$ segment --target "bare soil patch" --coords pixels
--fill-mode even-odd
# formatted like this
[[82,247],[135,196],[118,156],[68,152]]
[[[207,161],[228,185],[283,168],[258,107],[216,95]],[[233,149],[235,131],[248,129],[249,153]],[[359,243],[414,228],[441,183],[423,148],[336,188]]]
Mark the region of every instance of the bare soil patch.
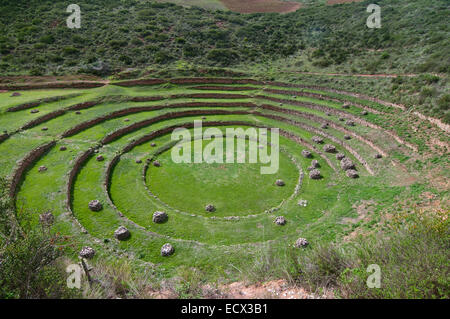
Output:
[[276,0],[249,0],[245,1],[239,0],[221,0],[224,4],[229,10],[241,13],[258,13],[269,12],[286,13],[293,12],[297,10],[301,7],[301,4],[296,2],[291,2]]
[[327,3],[327,5],[343,4],[348,3],[357,2],[361,2],[364,0],[328,0]]

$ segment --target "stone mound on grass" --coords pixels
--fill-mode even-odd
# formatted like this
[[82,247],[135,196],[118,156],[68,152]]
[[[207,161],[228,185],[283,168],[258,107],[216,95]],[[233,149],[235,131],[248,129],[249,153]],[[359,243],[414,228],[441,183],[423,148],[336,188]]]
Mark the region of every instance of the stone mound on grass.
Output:
[[275,224],[282,226],[286,224],[286,220],[284,216],[278,216],[274,221]]
[[206,211],[209,212],[214,212],[216,209],[214,205],[210,204],[208,204],[205,208]]
[[339,154],[336,154],[336,159],[340,161],[345,158],[345,154],[341,153],[337,153]]
[[346,171],[355,168],[355,164],[349,159],[347,158],[343,158],[340,163],[341,168]]
[[316,160],[312,160],[311,165],[311,167],[318,168],[320,167],[320,165],[318,161]]
[[114,233],[114,237],[117,239],[121,241],[125,240],[129,238],[131,234],[127,228],[123,226],[120,226]]
[[346,171],[346,175],[350,178],[358,178],[359,176],[357,171],[352,169]]
[[162,164],[158,161],[154,161],[153,164],[155,167],[160,167],[161,165]]
[[277,180],[276,180],[275,184],[278,186],[285,186],[285,182],[283,180],[279,179]]
[[100,155],[96,157],[96,160],[100,162],[100,161],[104,161],[104,157],[101,155]]
[[168,220],[168,215],[164,212],[160,211],[156,211],[153,215],[153,217],[152,219],[154,223],[162,223]]
[[84,246],[81,250],[79,254],[79,256],[86,259],[90,259],[94,257],[95,253],[95,250],[93,248],[86,246]]
[[93,211],[97,212],[101,210],[102,209],[102,205],[100,201],[98,200],[93,200],[89,202],[88,206],[91,211]]
[[161,249],[161,256],[165,257],[169,256],[173,254],[175,250],[173,246],[171,244],[167,243],[163,245]]
[[305,247],[309,245],[309,242],[304,238],[301,238],[297,239],[297,240],[294,245],[297,248],[301,248]]
[[326,144],[323,148],[324,151],[328,153],[334,153],[336,152],[336,148],[335,146],[330,144]]
[[323,143],[323,139],[321,137],[317,136],[313,136],[312,139],[312,141],[318,144],[322,144]]
[[321,177],[321,175],[320,170],[316,169],[312,169],[314,170],[310,171],[309,176],[312,179],[320,179]]
[[311,152],[307,150],[303,150],[301,153],[303,157],[307,158],[311,158],[312,156]]

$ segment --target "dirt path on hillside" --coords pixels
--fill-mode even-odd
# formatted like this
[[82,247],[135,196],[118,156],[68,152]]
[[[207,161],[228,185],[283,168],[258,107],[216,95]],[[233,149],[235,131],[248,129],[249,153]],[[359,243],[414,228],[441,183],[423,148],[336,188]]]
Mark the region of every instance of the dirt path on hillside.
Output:
[[[328,73],[312,72],[290,71],[282,71],[280,72],[287,73],[295,73],[309,75],[315,75],[336,76],[358,77],[379,78],[388,78],[407,77],[416,77],[420,75],[418,74],[411,73],[405,74],[360,74],[338,73]],[[433,73],[431,74],[440,77],[444,77],[444,75],[442,74],[437,73]]]

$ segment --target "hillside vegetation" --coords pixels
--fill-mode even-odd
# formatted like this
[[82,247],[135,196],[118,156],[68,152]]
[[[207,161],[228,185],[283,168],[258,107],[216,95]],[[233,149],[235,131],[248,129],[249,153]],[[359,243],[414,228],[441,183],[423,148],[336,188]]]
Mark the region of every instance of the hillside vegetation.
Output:
[[[197,7],[187,8],[168,3],[150,1],[124,0],[97,1],[85,0],[78,1],[82,11],[82,29],[68,29],[65,22],[68,15],[65,11],[67,3],[63,1],[19,1],[5,0],[0,6],[0,32],[1,73],[6,74],[29,73],[36,75],[41,74],[85,72],[99,72],[95,66],[101,62],[106,66],[100,70],[105,74],[131,67],[145,67],[156,64],[162,65],[181,60],[197,64],[228,66],[246,66],[250,63],[265,63],[307,51],[313,65],[319,68],[326,68],[335,65],[350,65],[360,72],[381,72],[387,69],[400,72],[449,72],[449,34],[448,25],[441,23],[449,17],[449,6],[446,0],[378,1],[382,8],[382,29],[368,29],[365,23],[367,2],[333,6],[312,5],[291,14],[258,14],[242,15],[228,11],[208,11]],[[369,52],[377,49],[378,57],[360,63]]]

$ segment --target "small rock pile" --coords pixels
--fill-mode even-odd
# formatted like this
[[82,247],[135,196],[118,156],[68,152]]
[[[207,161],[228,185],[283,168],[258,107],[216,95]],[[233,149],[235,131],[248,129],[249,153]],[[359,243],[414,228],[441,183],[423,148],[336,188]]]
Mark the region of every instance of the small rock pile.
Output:
[[47,171],[47,167],[45,166],[40,166],[38,170],[40,172],[42,172]]
[[320,170],[316,169],[315,169],[311,171],[310,170],[309,177],[312,179],[320,179],[321,177],[321,175]]
[[93,258],[95,254],[95,250],[92,248],[87,246],[83,246],[79,254],[80,257],[87,259],[91,259]]
[[300,238],[295,242],[294,247],[298,248],[302,248],[307,246],[309,245],[308,241],[304,238]]
[[357,171],[352,169],[346,171],[346,175],[350,178],[358,178],[359,176]]
[[313,136],[312,139],[313,142],[318,144],[322,144],[323,143],[323,139],[321,137],[317,136]]
[[311,152],[307,150],[303,150],[301,153],[303,157],[307,158],[311,158],[312,156]]
[[119,240],[122,241],[128,239],[131,235],[131,234],[127,228],[123,226],[120,226],[114,233],[114,237]]
[[286,224],[286,220],[284,216],[278,216],[274,221],[275,224],[282,226]]
[[175,250],[173,246],[171,244],[167,243],[163,245],[161,249],[161,256],[165,257],[169,256],[173,254]]
[[168,220],[168,215],[164,212],[160,211],[156,211],[153,215],[153,217],[152,219],[154,223],[163,223]]
[[324,144],[323,150],[328,153],[334,153],[336,152],[336,148],[335,146],[330,144],[326,144],[325,146]]
[[351,160],[347,158],[343,158],[340,163],[341,168],[345,171],[352,169],[355,169],[355,165]]
[[97,212],[101,210],[102,209],[102,205],[100,201],[98,200],[93,200],[89,202],[88,206],[91,211]]
[[276,180],[275,184],[278,186],[285,186],[285,182],[283,180],[279,179],[277,180]]

